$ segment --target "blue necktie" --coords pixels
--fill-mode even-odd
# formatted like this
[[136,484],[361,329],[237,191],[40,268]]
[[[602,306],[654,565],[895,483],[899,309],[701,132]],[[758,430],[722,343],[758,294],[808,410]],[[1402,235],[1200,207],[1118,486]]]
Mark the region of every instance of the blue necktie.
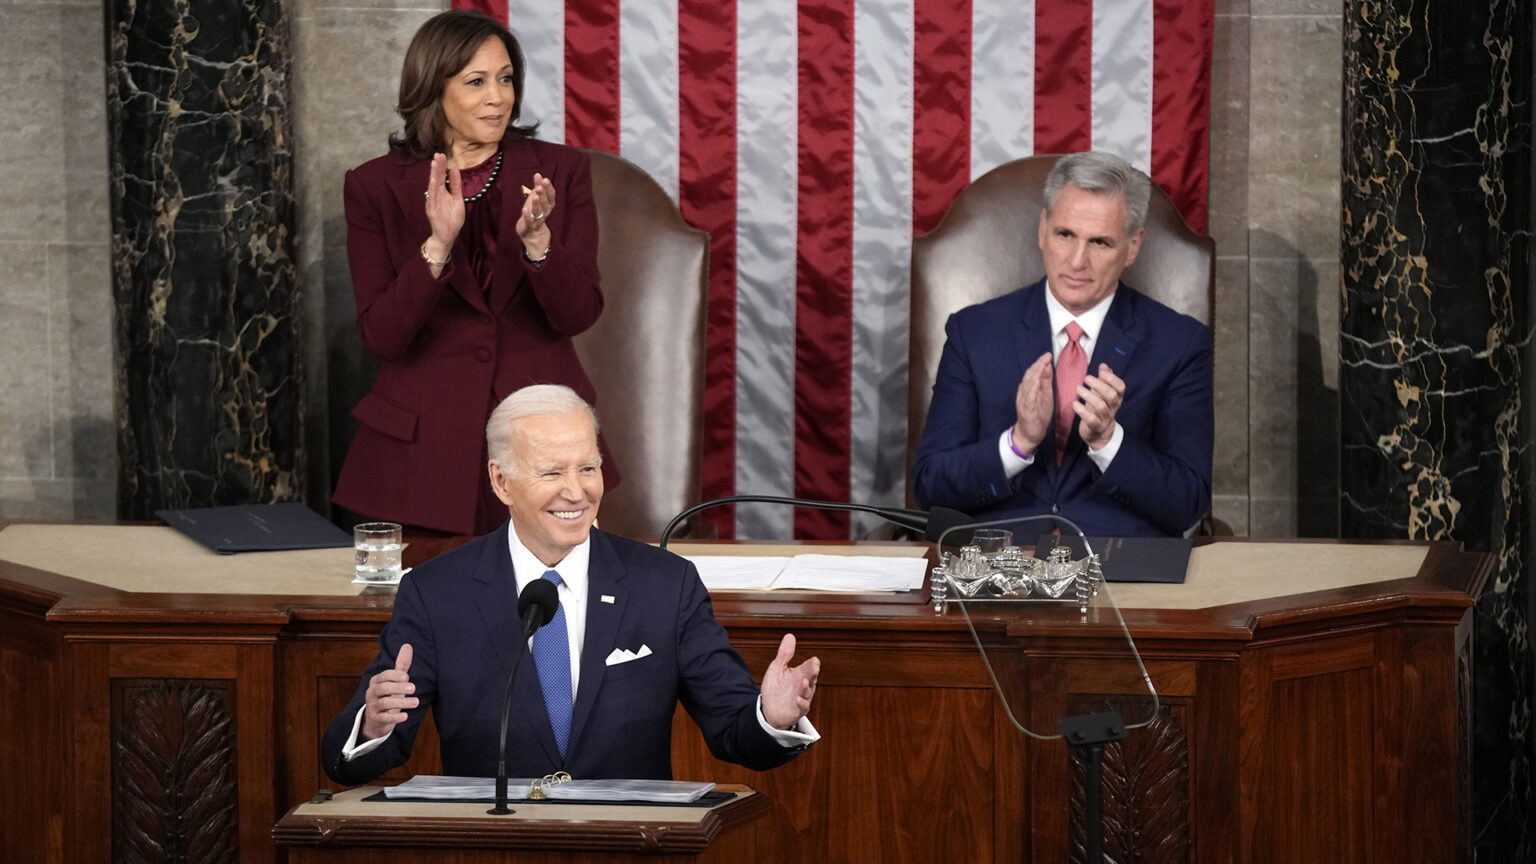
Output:
[[[533,655],[551,726],[562,758],[566,754],[573,711],[569,642],[564,605],[560,604],[550,622],[536,632],[533,638]],[[556,571],[548,570],[542,576],[559,587],[562,580]]]

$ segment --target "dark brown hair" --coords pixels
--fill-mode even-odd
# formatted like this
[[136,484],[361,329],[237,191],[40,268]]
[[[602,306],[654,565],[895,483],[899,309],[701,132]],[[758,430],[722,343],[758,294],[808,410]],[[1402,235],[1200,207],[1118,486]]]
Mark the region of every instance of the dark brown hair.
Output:
[[515,37],[497,21],[479,11],[453,10],[437,15],[425,22],[415,34],[406,52],[402,68],[397,109],[404,122],[403,131],[389,138],[391,149],[401,151],[415,159],[425,159],[446,149],[446,123],[441,102],[447,80],[466,66],[487,38],[496,36],[505,44],[513,68],[512,75],[515,95],[509,118],[509,130],[530,138],[536,133],[538,124],[516,126],[522,105],[525,65],[523,54]]

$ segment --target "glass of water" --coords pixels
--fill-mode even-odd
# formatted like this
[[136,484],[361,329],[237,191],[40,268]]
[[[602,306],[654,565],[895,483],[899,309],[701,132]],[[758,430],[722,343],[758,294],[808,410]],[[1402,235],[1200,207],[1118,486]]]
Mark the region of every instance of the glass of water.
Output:
[[390,522],[370,522],[356,525],[354,529],[355,573],[357,579],[370,582],[394,582],[400,580],[402,573],[402,551],[405,545],[402,541],[402,525]]
[[1011,544],[1013,535],[1010,530],[998,528],[981,528],[974,531],[972,539],[972,544],[978,547],[983,555],[992,555],[1000,552]]

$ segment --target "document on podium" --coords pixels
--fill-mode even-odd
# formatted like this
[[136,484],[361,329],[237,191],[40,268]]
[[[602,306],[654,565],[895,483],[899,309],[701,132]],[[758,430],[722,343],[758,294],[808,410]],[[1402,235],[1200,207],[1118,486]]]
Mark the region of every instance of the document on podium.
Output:
[[[714,789],[715,783],[634,779],[602,779],[598,780],[566,780],[541,784],[545,798],[554,801],[601,803],[608,802],[637,802],[683,804],[692,803]],[[491,778],[432,775],[418,775],[398,785],[384,788],[383,792],[386,798],[444,801],[489,800],[495,799],[495,779]],[[534,781],[528,778],[508,779],[507,793],[509,800],[527,800],[531,794]]]
[[874,592],[905,591],[921,588],[927,569],[927,559],[918,557],[801,554],[790,557],[774,556],[722,556],[710,555],[688,556],[695,565],[705,586],[711,590],[805,589],[842,592]]
[[154,514],[168,525],[219,554],[251,552],[351,547],[352,537],[300,502],[159,510]]

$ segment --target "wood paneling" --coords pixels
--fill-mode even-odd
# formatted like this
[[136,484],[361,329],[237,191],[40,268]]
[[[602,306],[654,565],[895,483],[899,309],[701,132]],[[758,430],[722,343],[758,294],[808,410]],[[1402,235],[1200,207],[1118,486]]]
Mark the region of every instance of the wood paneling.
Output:
[[[1420,572],[1386,584],[1198,610],[1128,609],[1124,613],[1162,702],[1156,721],[1111,750],[1107,759],[1110,849],[1117,860],[1213,862],[1374,861],[1467,862],[1468,609],[1488,572],[1489,558],[1437,543]],[[1113,621],[1082,620],[1073,609],[1031,609],[1027,619],[1000,612],[978,616],[975,627],[1010,698],[998,699],[964,619],[891,598],[721,595],[714,608],[751,668],[760,674],[786,630],[799,638],[799,656],[820,655],[824,671],[812,717],[824,740],[790,765],[760,775],[714,761],[685,714],[674,723],[673,760],[678,777],[745,783],[764,792],[772,810],[738,838],[755,860],[1061,862],[1071,859],[1083,795],[1064,744],[1023,735],[1008,712],[1037,731],[1053,730],[1065,711],[1121,703],[1135,668],[1115,645]],[[24,818],[0,834],[4,860],[112,861],[112,807],[127,806],[113,749],[129,739],[166,759],[175,750],[149,747],[154,725],[137,721],[180,689],[222,688],[234,755],[228,774],[236,788],[234,860],[266,863],[279,857],[269,832],[278,815],[330,784],[319,770],[319,732],[348,701],[374,651],[390,602],[376,593],[354,598],[128,595],[0,562],[0,687],[29,697],[0,716],[0,803]],[[437,771],[436,738],[425,724],[412,762],[391,776]],[[182,704],[180,736],[203,714]]]
[[238,801],[234,686],[232,681],[181,679],[118,679],[113,680],[112,781],[112,860],[124,864],[150,864],[165,861],[235,862],[240,845],[237,841]]

